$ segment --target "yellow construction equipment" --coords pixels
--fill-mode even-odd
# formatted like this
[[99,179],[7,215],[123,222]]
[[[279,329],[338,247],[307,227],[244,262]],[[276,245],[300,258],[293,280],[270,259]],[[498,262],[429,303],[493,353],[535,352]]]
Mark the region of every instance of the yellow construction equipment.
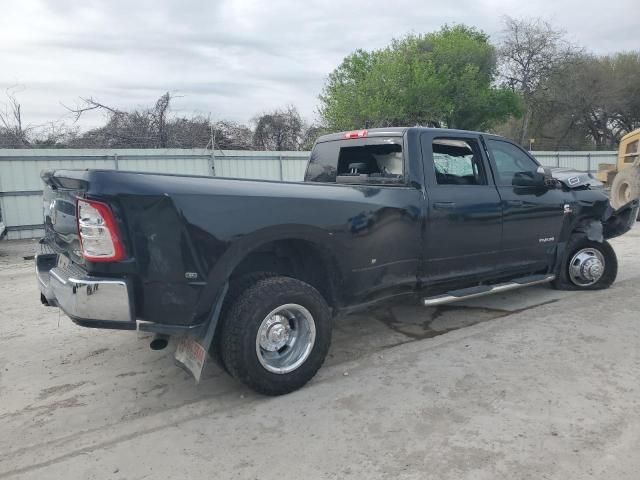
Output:
[[610,187],[610,204],[616,209],[636,198],[640,198],[640,129],[636,129],[622,137],[618,150],[617,165],[604,164],[600,164],[596,177]]

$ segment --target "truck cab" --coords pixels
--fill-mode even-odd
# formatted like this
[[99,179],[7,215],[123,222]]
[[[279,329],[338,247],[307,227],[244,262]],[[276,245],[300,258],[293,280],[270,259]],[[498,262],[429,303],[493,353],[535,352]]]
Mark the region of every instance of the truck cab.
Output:
[[[377,286],[398,288],[402,276],[412,273],[406,284],[437,293],[452,286],[463,288],[507,277],[553,275],[559,254],[572,230],[589,219],[603,217],[609,203],[602,191],[590,189],[591,178],[586,174],[564,175],[558,181],[524,149],[503,137],[475,132],[421,128],[394,129],[390,128],[328,135],[319,139],[311,155],[305,181],[343,185],[359,185],[369,198],[392,194],[403,201],[405,208],[389,211],[384,200],[379,209],[371,208],[366,222],[360,216],[358,231],[367,231],[370,239],[366,253],[371,253],[371,242],[378,237],[381,256],[359,260],[359,266],[370,274],[376,271],[390,272],[393,278],[387,282],[383,274],[377,280]],[[386,232],[379,227],[384,210],[385,219],[391,218],[404,228],[394,230],[395,245],[402,245],[397,250],[385,242]],[[379,162],[391,153],[404,155],[403,167],[391,171]],[[401,264],[403,275],[395,274],[393,266]],[[415,212],[415,222],[406,222],[410,211]]]

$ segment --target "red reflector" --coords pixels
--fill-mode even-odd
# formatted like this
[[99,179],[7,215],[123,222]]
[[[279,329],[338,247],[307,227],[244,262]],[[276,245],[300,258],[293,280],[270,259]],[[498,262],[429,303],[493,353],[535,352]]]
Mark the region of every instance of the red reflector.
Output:
[[354,139],[367,137],[369,131],[365,130],[355,130],[357,131],[352,131],[344,133],[344,138],[347,139]]

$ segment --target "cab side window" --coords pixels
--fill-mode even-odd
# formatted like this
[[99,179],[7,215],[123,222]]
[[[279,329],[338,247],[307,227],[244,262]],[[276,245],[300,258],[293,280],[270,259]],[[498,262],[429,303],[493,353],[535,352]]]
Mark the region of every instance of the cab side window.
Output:
[[487,181],[483,166],[481,151],[479,147],[478,142],[474,140],[446,138],[434,138],[432,145],[433,159],[436,177],[436,181],[438,185],[486,185]]
[[512,186],[513,178],[517,173],[526,172],[534,172],[538,169],[539,165],[534,161],[523,151],[518,147],[508,142],[491,139],[487,139],[487,146],[493,157],[496,169],[496,184],[503,186]]

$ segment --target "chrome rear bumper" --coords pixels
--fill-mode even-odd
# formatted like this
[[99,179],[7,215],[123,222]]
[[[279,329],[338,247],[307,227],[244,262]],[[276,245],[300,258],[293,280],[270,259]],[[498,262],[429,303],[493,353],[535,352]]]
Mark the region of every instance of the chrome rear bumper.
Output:
[[128,279],[122,278],[111,278],[90,276],[81,268],[72,264],[66,267],[57,267],[57,255],[53,253],[39,253],[35,259],[37,280],[41,292],[47,304],[60,307],[74,322],[84,326],[100,328],[136,329],[135,315],[132,298],[132,287]]

